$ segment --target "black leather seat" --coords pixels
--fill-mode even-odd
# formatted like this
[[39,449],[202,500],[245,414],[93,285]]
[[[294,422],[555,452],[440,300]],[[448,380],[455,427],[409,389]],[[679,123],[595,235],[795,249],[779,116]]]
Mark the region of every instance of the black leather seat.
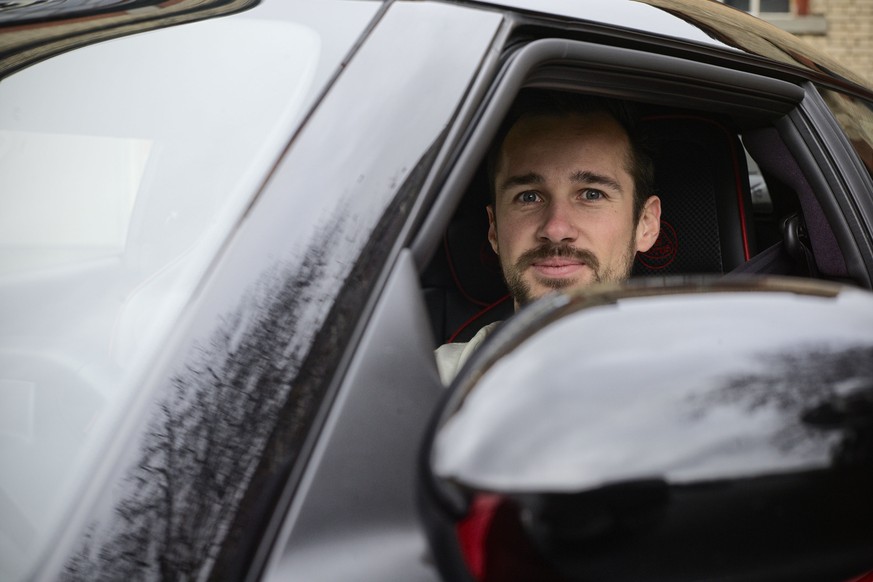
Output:
[[727,273],[744,263],[754,252],[751,198],[745,153],[736,134],[717,121],[704,117],[685,115],[658,115],[643,120],[652,139],[656,179],[656,191],[662,202],[661,235],[651,250],[637,255],[633,275],[654,275]]

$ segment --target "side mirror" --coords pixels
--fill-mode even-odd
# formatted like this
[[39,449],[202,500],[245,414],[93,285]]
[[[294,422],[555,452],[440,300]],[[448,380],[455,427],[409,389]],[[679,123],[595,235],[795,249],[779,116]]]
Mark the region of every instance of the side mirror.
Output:
[[846,580],[873,567],[873,293],[814,281],[772,278],[655,286],[645,284],[546,298],[522,310],[487,341],[459,375],[436,419],[423,453],[422,500],[436,559],[447,579],[498,579],[524,578],[586,580]]

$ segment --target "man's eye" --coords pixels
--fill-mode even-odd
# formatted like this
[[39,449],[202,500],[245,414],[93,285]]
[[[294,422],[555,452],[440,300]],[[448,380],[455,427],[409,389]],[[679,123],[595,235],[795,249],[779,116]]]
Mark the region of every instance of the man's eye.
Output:
[[593,189],[585,189],[582,194],[585,200],[601,200],[604,196],[603,192]]
[[539,201],[539,196],[537,192],[533,191],[526,191],[519,194],[518,199],[520,202],[527,203],[533,203]]

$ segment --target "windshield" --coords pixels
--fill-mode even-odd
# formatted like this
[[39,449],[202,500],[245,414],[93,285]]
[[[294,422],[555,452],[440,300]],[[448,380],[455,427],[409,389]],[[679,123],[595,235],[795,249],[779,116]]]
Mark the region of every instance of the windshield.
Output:
[[107,446],[126,406],[135,401],[137,389],[187,302],[283,150],[315,93],[337,64],[337,58],[324,59],[323,39],[313,28],[289,21],[289,16],[259,8],[241,14],[129,36],[69,52],[20,71],[0,83],[0,464],[0,580],[14,580],[26,576],[50,541],[101,451]]

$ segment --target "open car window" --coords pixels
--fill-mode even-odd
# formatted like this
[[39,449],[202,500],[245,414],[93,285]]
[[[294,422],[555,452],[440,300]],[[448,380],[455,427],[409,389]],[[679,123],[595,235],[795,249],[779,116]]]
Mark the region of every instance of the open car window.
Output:
[[[497,258],[487,239],[488,221],[484,210],[491,197],[484,159],[503,119],[520,92],[553,91],[585,94],[624,101],[638,110],[640,123],[646,126],[655,152],[656,193],[662,200],[661,236],[651,249],[635,257],[633,277],[663,277],[692,274],[774,274],[827,279],[870,287],[869,227],[854,227],[856,205],[869,206],[869,201],[852,193],[871,188],[864,167],[869,154],[868,110],[863,100],[810,85],[801,77],[763,75],[749,67],[714,63],[715,59],[682,58],[622,45],[588,42],[583,34],[563,31],[549,39],[547,26],[532,19],[518,21],[512,50],[504,54],[499,83],[490,89],[464,156],[449,176],[444,191],[454,217],[429,231],[430,223],[416,240],[416,252],[428,259],[422,279],[438,343],[469,340],[484,325],[507,318],[513,311]],[[834,140],[844,140],[848,150],[831,156],[810,125],[829,125]],[[859,181],[848,186],[840,181],[839,174],[857,176]],[[834,124],[833,110],[845,134]],[[820,105],[822,95],[830,110]]]
[[[662,208],[660,237],[650,250],[635,256],[633,277],[664,277],[694,274],[777,274],[845,281],[865,286],[870,284],[859,234],[851,229],[849,190],[826,174],[841,162],[837,156],[821,167],[808,161],[823,147],[805,129],[827,111],[801,106],[806,91],[816,91],[801,79],[783,80],[741,70],[620,47],[599,45],[579,40],[546,38],[529,40],[505,56],[504,73],[483,107],[480,122],[471,136],[466,155],[448,177],[445,199],[456,204],[452,218],[441,235],[424,230],[418,239],[420,251],[433,257],[422,278],[438,342],[467,340],[486,323],[506,318],[512,311],[498,260],[487,239],[488,222],[485,211],[491,195],[484,159],[504,117],[521,91],[578,93],[621,100],[636,109],[639,126],[644,128],[655,159],[655,184]],[[866,146],[858,131],[850,132],[862,155]],[[850,171],[854,160],[846,159]]]

